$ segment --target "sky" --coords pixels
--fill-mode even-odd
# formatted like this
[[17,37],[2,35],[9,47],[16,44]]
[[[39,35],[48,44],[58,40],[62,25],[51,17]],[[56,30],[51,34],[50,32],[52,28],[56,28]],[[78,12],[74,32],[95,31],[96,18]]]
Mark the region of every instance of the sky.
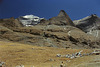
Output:
[[58,15],[60,10],[65,10],[65,11],[69,16],[72,20],[76,20],[81,19],[92,14],[97,14],[100,18],[100,0],[2,0],[2,3],[0,0],[0,19],[4,18],[8,18],[13,17],[18,18],[19,16],[30,15],[32,14],[40,17],[43,18],[43,17],[47,19],[54,17]]

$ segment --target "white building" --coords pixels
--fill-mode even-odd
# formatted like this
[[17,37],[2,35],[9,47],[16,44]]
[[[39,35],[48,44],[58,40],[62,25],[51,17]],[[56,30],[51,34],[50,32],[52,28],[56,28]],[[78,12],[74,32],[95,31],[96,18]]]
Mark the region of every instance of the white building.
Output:
[[45,18],[39,18],[38,16],[30,15],[24,15],[26,16],[21,16],[18,18],[21,23],[25,26],[32,26],[38,24],[40,21],[41,20]]

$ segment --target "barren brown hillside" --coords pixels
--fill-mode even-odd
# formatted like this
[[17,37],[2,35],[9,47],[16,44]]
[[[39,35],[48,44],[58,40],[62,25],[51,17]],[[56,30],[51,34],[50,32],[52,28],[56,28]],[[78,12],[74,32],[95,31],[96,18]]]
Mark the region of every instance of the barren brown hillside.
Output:
[[[93,55],[94,56],[89,55],[91,56],[86,56],[73,59],[63,58],[56,57],[56,54],[60,54],[64,55],[67,54],[71,54],[77,52],[81,50],[83,50],[82,54],[83,53],[89,53],[93,51],[94,50],[88,49],[68,49],[60,48],[56,48],[50,47],[52,48],[48,47],[40,47],[29,45],[16,43],[6,42],[0,41],[0,61],[2,61],[6,63],[7,67],[16,67],[14,66],[22,64],[26,66],[24,67],[31,67],[33,65],[36,67],[51,67],[52,65],[55,66],[59,67],[59,66],[63,60],[64,64],[67,64],[68,66],[69,67],[73,67],[71,66],[76,67],[78,66],[76,65],[80,65],[83,64],[81,65],[92,62],[93,60],[93,58],[98,57]],[[66,62],[69,60],[70,60],[70,62]],[[80,66],[83,67],[85,66]]]
[[19,19],[10,18],[6,19],[0,19],[0,39],[2,40],[14,42],[18,42],[19,43],[32,45],[39,46],[51,47],[68,48],[78,48],[76,49],[81,48],[81,49],[86,48],[100,48],[100,40],[99,38],[94,36],[90,34],[85,33],[84,31],[76,27],[70,18],[64,10],[61,10],[59,14],[57,14],[59,15],[48,20],[44,20],[40,21],[41,22],[36,25],[30,26],[29,27],[22,25],[22,24],[19,20]]

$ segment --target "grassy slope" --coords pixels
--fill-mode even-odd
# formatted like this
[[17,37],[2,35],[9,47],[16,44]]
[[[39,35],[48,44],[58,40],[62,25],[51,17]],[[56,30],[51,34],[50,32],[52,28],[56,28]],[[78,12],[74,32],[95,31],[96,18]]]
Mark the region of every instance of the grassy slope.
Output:
[[[8,67],[12,67],[10,66],[13,65],[13,67],[16,65],[22,64],[26,66],[24,67],[29,67],[33,65],[36,67],[51,67],[52,65],[55,66],[59,66],[61,61],[65,61],[64,62],[66,65],[66,60],[71,60],[67,58],[60,58],[56,57],[56,54],[60,54],[64,55],[69,53],[70,54],[80,51],[80,49],[65,49],[61,48],[45,47],[40,47],[29,45],[16,43],[6,42],[0,41],[0,60],[6,62],[6,64]],[[71,67],[71,66],[75,67],[74,66],[84,62],[88,62],[87,58],[88,59],[91,60],[89,59],[93,57],[91,55],[90,57],[88,56],[84,57],[82,57],[74,59],[73,58],[69,64],[67,61],[67,65]],[[93,50],[85,49],[84,48],[84,52],[90,52]],[[54,60],[52,61],[48,60],[50,59]]]

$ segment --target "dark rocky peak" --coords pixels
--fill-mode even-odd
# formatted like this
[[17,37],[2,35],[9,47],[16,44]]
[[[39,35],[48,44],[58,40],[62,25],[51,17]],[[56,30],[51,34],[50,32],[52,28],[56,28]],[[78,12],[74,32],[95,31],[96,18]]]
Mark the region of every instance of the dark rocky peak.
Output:
[[73,22],[64,10],[61,10],[57,16],[55,17],[53,17],[48,20],[41,20],[39,24],[37,25],[53,25],[66,26],[66,25],[75,26]]
[[91,18],[97,18],[99,17],[95,14],[91,14]]
[[82,19],[73,21],[76,26],[80,26],[85,27],[93,25],[98,24],[99,21],[100,23],[100,19],[96,14],[92,14],[92,15],[86,17]]
[[57,15],[59,16],[54,17],[49,19],[49,24],[58,25],[63,26],[61,25],[65,26],[63,25],[69,25],[74,26],[74,24],[67,14],[64,10],[61,10],[59,14]]
[[76,27],[80,28],[82,30],[87,33],[97,37],[100,37],[99,34],[100,36],[100,18],[95,14],[93,14],[91,15],[79,20],[73,21],[75,23]]
[[66,12],[63,10],[61,10],[58,15],[58,17],[67,16],[68,16]]
[[86,19],[90,22],[96,23],[96,20],[100,18],[95,14],[93,14],[89,17],[91,18]]

